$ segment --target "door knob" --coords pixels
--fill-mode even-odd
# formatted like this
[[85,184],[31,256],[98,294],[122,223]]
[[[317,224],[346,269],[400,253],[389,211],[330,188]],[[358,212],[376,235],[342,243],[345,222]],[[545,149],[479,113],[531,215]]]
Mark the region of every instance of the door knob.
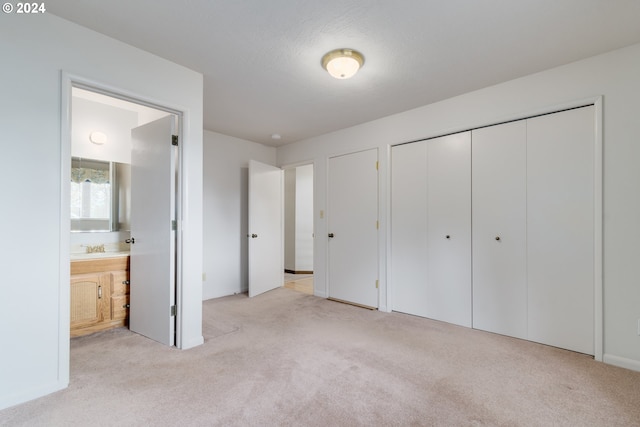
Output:
[[500,241],[502,239],[498,236],[496,236],[495,239],[496,241]]
[[122,306],[124,307],[122,308],[130,308],[130,304],[126,304]]
[[446,235],[446,239],[450,239],[450,235]]
[[328,236],[329,238],[333,238],[334,237],[334,233],[329,233]]
[[251,234],[251,238],[256,238],[259,236],[256,234]]
[[135,242],[135,238],[131,237],[133,238],[127,239],[126,238],[125,243],[127,243],[134,244]]
[[121,282],[123,283],[121,284],[130,285],[130,281],[129,280],[125,280]]

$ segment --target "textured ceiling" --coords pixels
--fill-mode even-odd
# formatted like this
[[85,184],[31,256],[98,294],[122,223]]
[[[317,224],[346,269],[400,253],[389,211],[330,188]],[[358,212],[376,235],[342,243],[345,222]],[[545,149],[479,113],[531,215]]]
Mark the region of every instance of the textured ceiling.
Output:
[[[57,0],[46,5],[49,12],[180,64],[204,74],[204,124],[206,129],[260,143],[277,146],[348,127],[635,43],[640,42],[640,1],[635,0],[226,0]],[[344,47],[353,48],[363,52],[366,62],[361,71],[351,80],[334,80],[320,66],[321,57],[330,50]],[[279,141],[270,137],[275,133],[283,135]]]

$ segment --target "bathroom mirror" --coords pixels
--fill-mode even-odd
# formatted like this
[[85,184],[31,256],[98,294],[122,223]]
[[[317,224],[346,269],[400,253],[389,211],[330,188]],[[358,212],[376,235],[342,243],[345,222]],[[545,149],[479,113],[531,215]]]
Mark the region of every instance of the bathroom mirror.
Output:
[[71,188],[70,196],[71,232],[104,232],[129,230],[130,218],[130,165],[126,164],[76,157],[72,157],[71,174],[70,184]]

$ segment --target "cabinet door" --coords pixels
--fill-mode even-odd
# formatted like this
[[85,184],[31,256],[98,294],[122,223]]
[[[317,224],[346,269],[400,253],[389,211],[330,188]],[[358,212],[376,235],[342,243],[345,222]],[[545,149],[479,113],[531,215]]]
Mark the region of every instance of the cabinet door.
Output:
[[589,354],[594,354],[594,151],[595,144],[594,121],[594,107],[590,106],[529,119],[527,125],[527,225],[528,279],[528,335],[531,340]]
[[479,329],[522,338],[527,336],[526,240],[526,121],[511,122],[472,131],[472,174],[473,300],[473,327]]
[[427,224],[427,244],[426,317],[464,326],[471,327],[471,154],[471,132],[464,132],[427,141],[427,214],[425,219]]
[[426,317],[427,285],[427,220],[427,141],[422,141],[393,147],[391,156],[391,278],[390,285],[393,297],[391,302],[393,310],[415,315]]
[[70,324],[71,330],[91,326],[110,318],[109,307],[109,275],[104,273],[91,273],[71,276],[70,285]]

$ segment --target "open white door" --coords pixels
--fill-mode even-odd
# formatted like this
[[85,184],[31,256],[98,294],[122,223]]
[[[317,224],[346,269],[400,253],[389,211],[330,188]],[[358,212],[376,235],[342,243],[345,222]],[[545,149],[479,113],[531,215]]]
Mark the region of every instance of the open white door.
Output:
[[172,312],[172,308],[175,304],[175,268],[176,258],[175,249],[176,233],[173,229],[172,222],[175,218],[176,180],[176,147],[172,145],[175,123],[175,116],[171,115],[132,130],[131,181],[131,236],[130,287],[130,330],[167,345],[175,345],[175,316]]
[[249,298],[284,285],[283,225],[283,171],[276,167],[251,160],[249,164],[249,199],[248,203],[249,217],[249,258]]

